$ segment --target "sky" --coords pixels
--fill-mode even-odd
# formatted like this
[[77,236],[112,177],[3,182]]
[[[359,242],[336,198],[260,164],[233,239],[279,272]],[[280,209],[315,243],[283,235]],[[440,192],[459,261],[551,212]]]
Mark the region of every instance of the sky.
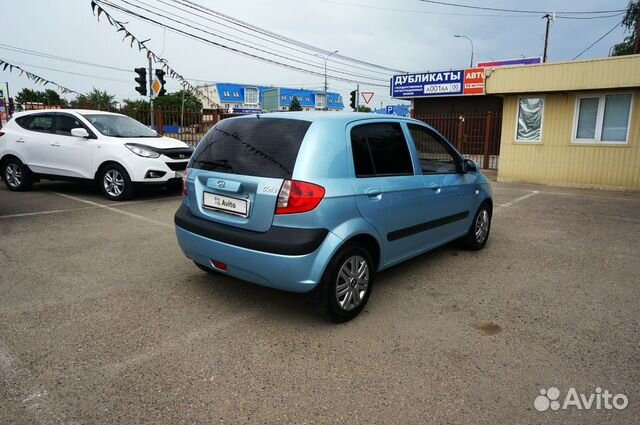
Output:
[[[411,0],[190,0],[198,4],[268,30],[329,51],[339,50],[339,54],[395,69],[412,72],[460,69],[469,66],[471,47],[466,39],[452,37],[456,34],[466,35],[474,41],[474,62],[492,59],[503,59],[543,55],[545,21],[540,14],[525,16],[444,6]],[[148,65],[145,55],[134,48],[103,18],[98,22],[91,9],[89,0],[0,0],[0,58],[47,79],[82,93],[95,88],[114,94],[118,100],[142,98],[135,90],[133,68]],[[294,55],[319,64],[316,69],[321,75],[310,75],[246,57],[180,35],[103,5],[118,20],[128,22],[127,27],[139,39],[150,39],[147,45],[167,60],[172,67],[195,85],[218,81],[305,88],[323,90],[323,58],[304,55],[177,10],[169,5],[175,0],[109,0],[130,9],[132,3],[151,5],[156,12],[191,19],[189,25],[236,41],[247,40],[253,47],[257,44],[282,51],[289,59]],[[558,19],[552,24],[549,39],[548,62],[570,60],[621,21],[622,15],[602,19]],[[542,11],[611,10],[626,9],[627,0],[504,1],[486,0],[481,3],[468,0],[452,0],[450,2],[498,8],[531,9]],[[622,40],[626,34],[619,26],[579,59],[606,57],[612,45]],[[0,81],[8,82],[12,97],[23,88],[44,89],[16,73],[0,70]],[[101,68],[50,59],[9,50],[8,46],[129,70],[124,71]],[[370,107],[402,103],[389,97],[389,88],[362,85],[360,90],[375,92]],[[393,73],[376,69],[364,70],[341,64],[329,57],[328,68],[337,67],[347,72],[364,74],[386,79]],[[333,72],[329,71],[328,89],[341,93],[346,103],[356,84],[332,79]],[[167,79],[167,91],[178,90],[180,86],[175,80]],[[206,38],[221,41],[212,35],[181,27]],[[239,46],[228,41],[222,41],[228,45]]]

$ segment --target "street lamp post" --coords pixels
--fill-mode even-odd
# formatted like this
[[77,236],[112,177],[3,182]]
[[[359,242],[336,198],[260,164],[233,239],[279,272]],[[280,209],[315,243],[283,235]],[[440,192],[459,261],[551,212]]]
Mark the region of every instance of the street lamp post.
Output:
[[474,68],[473,67],[474,47],[473,42],[468,36],[464,35],[454,35],[454,37],[459,38],[464,38],[468,40],[470,42],[471,46],[471,51],[470,68]]
[[325,58],[324,63],[324,86],[325,104],[324,109],[328,108],[327,107],[327,92],[328,88],[327,77],[327,62],[330,56],[334,55],[334,54],[338,53],[338,50],[335,50],[327,55]]

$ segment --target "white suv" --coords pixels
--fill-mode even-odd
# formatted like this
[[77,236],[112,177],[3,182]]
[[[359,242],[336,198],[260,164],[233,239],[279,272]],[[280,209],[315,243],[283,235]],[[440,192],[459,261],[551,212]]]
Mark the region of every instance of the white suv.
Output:
[[10,190],[21,191],[30,189],[34,181],[41,179],[58,180],[94,180],[104,195],[111,200],[123,200],[131,198],[134,194],[135,184],[163,184],[175,188],[180,187],[183,173],[194,149],[184,142],[161,136],[141,123],[125,115],[91,110],[41,110],[18,113],[0,130],[0,162],[3,180]]

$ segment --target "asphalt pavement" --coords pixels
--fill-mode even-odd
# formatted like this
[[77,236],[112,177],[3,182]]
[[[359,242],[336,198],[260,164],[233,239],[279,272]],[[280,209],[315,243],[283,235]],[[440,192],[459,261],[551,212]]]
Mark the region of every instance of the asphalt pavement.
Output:
[[[161,189],[145,191],[140,198],[124,203],[107,202],[90,186],[43,181],[32,192],[14,193],[0,187],[0,423],[152,423],[156,424],[207,423],[333,424],[634,423],[640,422],[640,194],[563,189],[550,187],[494,183],[495,209],[491,237],[484,251],[466,252],[451,244],[380,273],[366,311],[355,320],[340,326],[323,321],[302,296],[263,288],[221,275],[213,276],[198,270],[179,250],[173,229],[173,215],[180,202],[179,194]],[[533,400],[552,387],[560,389],[560,403],[571,388],[587,396],[607,392],[625,395],[629,404],[622,410],[571,407],[538,411]]]

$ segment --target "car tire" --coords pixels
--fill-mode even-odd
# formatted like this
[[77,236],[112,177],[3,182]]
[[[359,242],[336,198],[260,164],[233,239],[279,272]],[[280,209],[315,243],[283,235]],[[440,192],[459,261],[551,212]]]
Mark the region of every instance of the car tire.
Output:
[[468,232],[461,240],[462,244],[465,249],[474,251],[481,250],[486,244],[489,237],[491,225],[492,211],[491,205],[487,202],[483,202],[478,209],[475,215]]
[[104,166],[101,170],[98,176],[97,183],[102,193],[107,199],[115,201],[121,201],[131,199],[134,195],[134,187],[126,170],[120,165],[116,163],[112,163]]
[[219,272],[218,272],[212,268],[207,267],[195,261],[193,261],[196,266],[203,271],[214,275],[219,274]]
[[356,317],[364,308],[372,291],[375,271],[374,263],[370,254],[364,247],[356,243],[348,243],[333,256],[324,273],[321,281],[314,293],[313,302],[315,308],[322,316],[331,321],[338,323],[346,322]]
[[30,190],[33,185],[33,176],[29,168],[16,158],[7,158],[2,164],[2,177],[8,189],[14,191],[23,191]]

